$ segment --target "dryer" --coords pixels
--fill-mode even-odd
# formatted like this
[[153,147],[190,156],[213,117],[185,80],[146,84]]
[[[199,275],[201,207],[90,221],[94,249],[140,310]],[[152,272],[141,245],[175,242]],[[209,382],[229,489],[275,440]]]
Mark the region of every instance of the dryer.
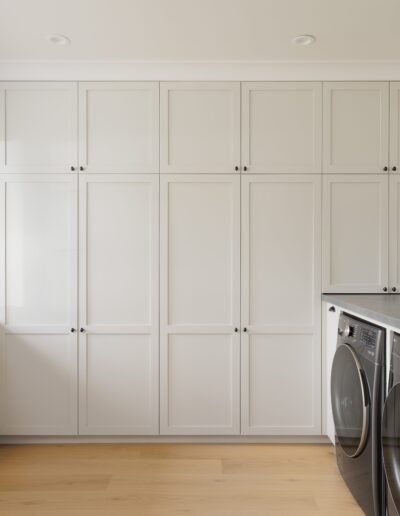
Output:
[[385,403],[382,421],[382,444],[384,468],[386,476],[387,488],[387,508],[389,516],[399,516],[400,512],[400,334],[394,333],[392,339],[388,388],[388,395]]
[[348,487],[367,516],[383,516],[385,512],[385,495],[381,448],[381,423],[385,391],[385,330],[348,314],[342,313],[339,320],[337,347],[333,361],[331,376],[331,396],[333,416],[335,427],[336,454],[338,467]]

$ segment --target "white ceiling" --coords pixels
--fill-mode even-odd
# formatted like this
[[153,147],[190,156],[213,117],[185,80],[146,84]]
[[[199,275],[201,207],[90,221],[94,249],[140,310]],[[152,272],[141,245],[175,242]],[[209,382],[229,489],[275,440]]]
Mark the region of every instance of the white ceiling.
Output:
[[[287,61],[400,60],[400,0],[0,0],[0,60],[179,61]],[[294,47],[290,41],[296,34],[315,34],[317,42],[308,47]],[[71,39],[70,46],[55,46],[48,43],[45,37],[51,33],[62,33]]]

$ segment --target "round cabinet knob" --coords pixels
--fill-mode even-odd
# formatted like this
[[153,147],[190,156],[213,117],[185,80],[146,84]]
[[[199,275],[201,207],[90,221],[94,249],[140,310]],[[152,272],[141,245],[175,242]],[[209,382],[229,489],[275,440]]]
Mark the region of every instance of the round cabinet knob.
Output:
[[329,312],[336,312],[336,308],[333,306],[332,305],[329,309]]
[[396,165],[395,167],[394,165],[392,168],[392,171],[396,171],[397,169]]
[[82,166],[79,167],[80,171],[84,171],[84,167]]
[[235,166],[235,171],[239,171],[239,167],[237,166]]
[[80,330],[81,333],[84,333],[85,329],[84,331],[84,328],[81,327]]
[[245,326],[243,329],[244,332],[247,332],[247,328]]
[[387,290],[387,287],[383,287],[383,291],[386,292],[387,292],[388,288]]
[[383,171],[388,171],[388,167],[386,165],[384,168],[383,166]]
[[245,171],[247,171],[247,166],[244,166],[243,169]]
[[70,169],[71,171],[75,171],[75,167],[73,166],[71,166]]
[[235,334],[236,333],[240,330],[236,327],[234,329]]
[[397,288],[396,287],[392,287],[391,291],[392,289],[392,292],[396,292],[397,290]]
[[76,331],[75,328],[71,328],[70,332],[71,330],[71,333],[74,333]]

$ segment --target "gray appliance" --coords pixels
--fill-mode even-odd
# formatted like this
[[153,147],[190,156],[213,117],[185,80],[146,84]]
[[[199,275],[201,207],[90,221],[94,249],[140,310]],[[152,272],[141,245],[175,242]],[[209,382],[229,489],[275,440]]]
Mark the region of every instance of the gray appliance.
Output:
[[382,441],[383,459],[387,485],[387,507],[389,516],[399,516],[400,512],[400,334],[394,333],[392,339],[388,391],[388,395],[385,403],[382,421]]
[[354,497],[367,516],[383,516],[385,512],[385,484],[382,464],[381,441],[381,423],[385,391],[385,330],[343,312],[339,320],[337,347],[333,362],[331,376],[331,396],[333,416],[335,425],[337,463],[342,476]]

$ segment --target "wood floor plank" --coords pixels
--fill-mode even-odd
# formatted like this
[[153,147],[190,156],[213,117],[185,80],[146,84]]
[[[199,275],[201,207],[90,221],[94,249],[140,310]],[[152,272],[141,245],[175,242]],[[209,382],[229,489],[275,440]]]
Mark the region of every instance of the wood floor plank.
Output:
[[0,447],[0,516],[188,516],[294,516],[334,515],[358,516],[362,513],[343,482],[337,469],[333,447],[325,445],[222,445],[156,444],[83,445],[33,445]]

